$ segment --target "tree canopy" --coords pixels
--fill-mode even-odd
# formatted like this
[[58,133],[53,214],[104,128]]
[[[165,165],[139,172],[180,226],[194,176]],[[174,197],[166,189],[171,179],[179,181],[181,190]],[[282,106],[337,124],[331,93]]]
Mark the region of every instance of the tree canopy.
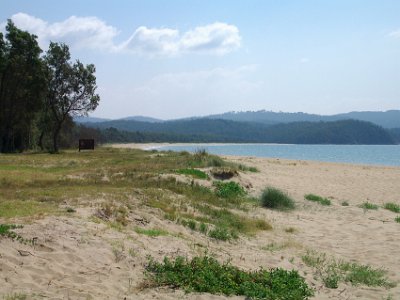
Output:
[[0,32],[0,152],[7,152],[22,151],[26,149],[33,148],[37,145],[41,148],[57,152],[59,147],[60,134],[66,126],[71,126],[73,115],[85,115],[89,112],[94,110],[98,105],[100,98],[95,92],[96,88],[95,66],[93,64],[85,65],[79,61],[72,62],[69,48],[66,44],[50,43],[49,48],[45,55],[41,56],[42,51],[38,44],[36,36],[17,28],[12,21],[8,20],[5,37]]

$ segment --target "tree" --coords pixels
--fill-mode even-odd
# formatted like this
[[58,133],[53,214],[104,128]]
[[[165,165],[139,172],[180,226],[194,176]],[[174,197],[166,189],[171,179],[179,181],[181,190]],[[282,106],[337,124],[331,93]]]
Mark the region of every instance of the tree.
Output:
[[66,44],[50,43],[49,49],[46,54],[44,59],[47,67],[48,81],[48,85],[46,101],[46,109],[48,116],[43,119],[47,120],[51,118],[51,127],[47,128],[44,123],[42,130],[50,129],[52,136],[52,147],[54,152],[58,152],[58,139],[63,125],[66,120],[74,116],[83,116],[96,109],[100,99],[99,95],[95,94],[96,88],[95,66],[91,64],[85,66],[78,60],[74,63],[70,63],[70,55],[69,48]]
[[32,135],[34,123],[38,112],[42,107],[46,81],[45,81],[43,60],[40,57],[41,50],[37,42],[37,37],[19,29],[9,19],[6,28],[6,41],[0,32],[0,152],[6,152],[21,151],[32,145]]

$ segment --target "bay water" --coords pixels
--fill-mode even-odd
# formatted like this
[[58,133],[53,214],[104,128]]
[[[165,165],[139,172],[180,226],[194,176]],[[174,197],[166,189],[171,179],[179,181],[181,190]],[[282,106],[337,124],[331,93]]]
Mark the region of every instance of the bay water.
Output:
[[186,151],[193,152],[204,149],[209,153],[219,155],[248,156],[302,160],[345,163],[369,165],[400,166],[400,145],[324,145],[264,144],[190,144],[184,145],[180,144],[178,145],[171,145],[158,148],[158,150]]

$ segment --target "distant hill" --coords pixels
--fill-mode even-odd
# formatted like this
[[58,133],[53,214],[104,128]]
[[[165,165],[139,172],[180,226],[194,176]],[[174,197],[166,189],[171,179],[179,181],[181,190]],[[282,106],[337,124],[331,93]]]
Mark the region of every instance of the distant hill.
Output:
[[132,140],[129,140],[129,132],[142,136],[142,141],[149,141],[145,136],[152,136],[155,140],[151,141],[170,142],[223,142],[258,143],[282,143],[305,144],[394,144],[395,142],[391,134],[386,130],[381,127],[369,122],[353,120],[345,120],[330,122],[297,122],[284,124],[270,125],[260,123],[242,122],[238,122],[229,120],[213,119],[205,119],[200,119],[169,121],[158,123],[143,122],[122,120],[111,121],[96,123],[85,123],[86,126],[98,128],[102,130],[112,128],[116,130],[125,132],[126,142],[135,142],[132,134]]
[[232,112],[207,116],[203,118],[230,120],[244,122],[257,122],[270,125],[281,123],[304,122],[318,122],[322,121],[327,122],[352,119],[370,122],[385,128],[400,128],[400,110],[391,110],[384,112],[374,112],[370,111],[360,112],[353,112],[328,116],[313,114],[309,114],[301,112],[295,113],[275,112],[262,110],[260,111]]
[[95,123],[109,121],[110,119],[103,118],[89,117],[85,117],[77,116],[79,117],[74,117],[73,120],[77,123]]
[[135,121],[144,122],[148,122],[153,123],[164,122],[164,120],[154,118],[150,117],[142,116],[132,116],[123,118],[119,119],[116,120],[120,120]]

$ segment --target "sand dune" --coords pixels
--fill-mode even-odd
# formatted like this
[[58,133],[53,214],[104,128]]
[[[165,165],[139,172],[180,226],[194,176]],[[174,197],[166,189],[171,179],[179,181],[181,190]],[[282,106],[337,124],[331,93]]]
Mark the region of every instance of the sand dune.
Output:
[[[270,221],[275,229],[261,233],[254,237],[242,237],[236,242],[222,242],[212,240],[203,235],[164,219],[159,212],[144,206],[133,196],[131,200],[134,215],[131,219],[132,224],[124,230],[118,231],[102,223],[95,223],[91,217],[101,201],[97,199],[92,200],[91,206],[80,205],[73,217],[59,216],[50,216],[33,221],[17,231],[26,238],[37,238],[34,247],[4,238],[0,238],[0,295],[11,295],[16,292],[29,295],[28,299],[225,299],[228,297],[205,294],[189,294],[168,289],[141,289],[140,285],[144,278],[144,267],[148,254],[160,260],[163,256],[200,255],[206,250],[221,260],[231,259],[233,264],[245,269],[280,267],[298,270],[316,290],[315,299],[386,299],[390,294],[395,300],[400,294],[400,285],[391,289],[357,286],[341,283],[337,289],[327,289],[316,277],[313,270],[302,262],[301,257],[308,249],[325,253],[330,257],[385,268],[391,281],[400,282],[400,225],[394,221],[396,214],[382,208],[366,211],[356,206],[366,201],[380,205],[386,202],[400,203],[400,168],[363,166],[353,165],[244,157],[227,157],[230,160],[259,168],[259,173],[241,173],[238,179],[243,185],[252,184],[250,192],[257,197],[266,186],[274,186],[286,191],[296,200],[298,208],[293,212],[287,213],[257,208],[251,209],[248,214]],[[132,226],[148,228],[163,228],[171,234],[165,236],[150,237],[136,233]],[[323,206],[304,200],[306,193],[314,193],[332,199],[332,206]],[[350,206],[340,205],[345,199]],[[228,299],[245,299],[242,297],[232,297]],[[11,222],[0,219],[0,223]],[[24,220],[11,220],[17,223]]]

